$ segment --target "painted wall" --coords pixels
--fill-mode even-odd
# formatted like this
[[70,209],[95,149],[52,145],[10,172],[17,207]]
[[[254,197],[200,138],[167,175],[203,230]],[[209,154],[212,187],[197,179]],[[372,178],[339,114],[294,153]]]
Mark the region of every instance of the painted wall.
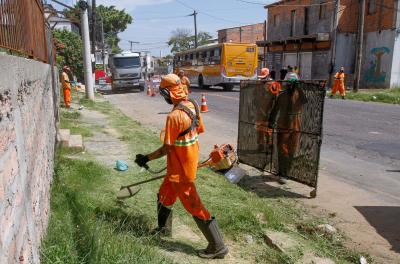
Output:
[[58,72],[48,64],[22,58],[0,54],[0,192],[0,263],[39,263],[39,249],[41,240],[47,227],[49,213],[50,185],[53,173],[54,151],[56,136],[56,119],[58,108]]
[[312,79],[313,79],[322,80],[320,79],[326,80],[329,78],[330,62],[330,58],[331,58],[329,50],[325,50],[323,51],[314,51],[312,55],[312,75],[311,73]]
[[[395,43],[394,41],[393,57],[392,70],[391,75],[391,79],[390,84],[391,88],[398,87],[400,87],[400,13],[397,13],[396,22],[396,29],[394,33]],[[397,4],[397,9],[400,9],[400,1],[398,1]]]
[[361,87],[370,88],[386,88],[390,87],[390,82],[392,70],[392,64],[395,35],[395,31],[391,30],[383,30],[385,31],[367,33],[365,34],[363,54],[363,58],[361,80]]

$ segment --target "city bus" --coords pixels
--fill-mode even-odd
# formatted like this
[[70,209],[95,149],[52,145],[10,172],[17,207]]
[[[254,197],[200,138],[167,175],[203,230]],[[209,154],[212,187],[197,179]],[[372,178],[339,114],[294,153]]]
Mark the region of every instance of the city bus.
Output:
[[197,48],[174,54],[174,72],[176,73],[183,69],[192,84],[197,84],[199,88],[207,88],[216,85],[221,86],[228,91],[232,90],[235,84],[239,84],[241,80],[256,79],[257,75],[258,51],[256,44],[230,43],[221,43],[202,46]]

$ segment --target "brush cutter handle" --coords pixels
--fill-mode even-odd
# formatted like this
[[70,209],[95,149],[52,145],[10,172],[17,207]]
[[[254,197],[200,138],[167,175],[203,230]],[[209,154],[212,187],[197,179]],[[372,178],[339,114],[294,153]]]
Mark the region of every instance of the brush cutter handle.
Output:
[[150,179],[139,182],[134,183],[130,185],[125,186],[121,186],[120,190],[125,189],[123,188],[128,188],[139,185],[150,182],[160,179],[164,178],[167,175],[161,175],[163,176],[158,176]]

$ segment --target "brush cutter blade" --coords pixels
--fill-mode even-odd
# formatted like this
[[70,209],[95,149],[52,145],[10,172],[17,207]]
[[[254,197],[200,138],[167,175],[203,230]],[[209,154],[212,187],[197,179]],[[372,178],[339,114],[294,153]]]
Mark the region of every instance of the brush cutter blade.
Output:
[[119,192],[117,194],[117,199],[121,200],[130,198],[137,194],[141,189],[142,188],[134,186],[132,187],[125,187],[121,188]]

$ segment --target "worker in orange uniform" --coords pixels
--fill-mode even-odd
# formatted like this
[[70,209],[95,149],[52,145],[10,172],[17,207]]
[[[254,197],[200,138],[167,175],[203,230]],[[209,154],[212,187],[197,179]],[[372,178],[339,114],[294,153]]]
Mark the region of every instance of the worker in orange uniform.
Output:
[[[268,149],[267,145],[271,143],[272,139],[272,129],[268,128],[268,117],[273,105],[275,97],[273,94],[256,89],[254,90],[255,94],[254,95],[256,99],[256,110],[257,108],[256,117],[256,124],[257,136],[258,150],[262,152]],[[268,81],[273,81],[269,76],[269,68],[262,68],[258,77],[259,80]],[[262,89],[268,89],[269,83],[263,85]]]
[[61,75],[61,81],[63,90],[64,100],[65,105],[67,109],[70,109],[71,101],[71,84],[68,73],[70,73],[70,69],[68,66],[64,66],[63,69],[63,71]]
[[294,80],[287,84],[286,89],[280,92],[269,119],[269,124],[270,128],[276,128],[277,134],[278,164],[278,170],[279,178],[278,182],[282,184],[286,183],[285,179],[289,176],[294,157],[297,152],[300,143],[301,131],[301,124],[303,107],[307,102],[305,95],[301,88],[297,87],[296,80]]
[[196,190],[195,184],[199,154],[198,134],[204,132],[204,127],[197,104],[194,100],[188,99],[188,95],[181,84],[178,76],[174,74],[168,74],[161,80],[160,87],[160,93],[168,103],[173,105],[172,111],[168,114],[165,128],[164,145],[157,150],[147,155],[137,154],[135,162],[142,167],[147,167],[147,162],[167,155],[167,172],[159,190],[157,207],[158,211],[158,226],[155,230],[158,234],[170,236],[172,233],[172,207],[178,197],[183,206],[193,217],[197,225],[209,243],[206,249],[199,251],[198,255],[203,258],[213,259],[214,258],[223,258],[228,253],[228,249],[225,245],[216,220],[203,205]]
[[338,90],[341,96],[343,100],[344,98],[345,100],[345,85],[344,80],[345,78],[344,67],[341,67],[339,72],[336,73],[335,76],[334,82],[331,93],[330,98],[334,98],[333,97]]
[[179,77],[181,81],[181,83],[184,89],[187,93],[190,93],[190,82],[189,78],[185,76],[185,74],[183,70],[180,70],[178,74]]

